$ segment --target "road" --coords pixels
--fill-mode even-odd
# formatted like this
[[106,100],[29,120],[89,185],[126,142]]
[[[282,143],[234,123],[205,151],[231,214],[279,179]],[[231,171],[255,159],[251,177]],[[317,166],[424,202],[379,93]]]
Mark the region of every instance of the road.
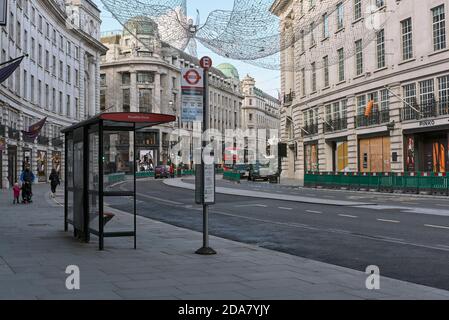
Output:
[[[370,265],[377,265],[380,269],[381,275],[438,288],[449,290],[449,217],[444,215],[425,214],[396,209],[381,209],[374,206],[362,207],[306,204],[294,202],[249,198],[239,196],[217,195],[217,204],[211,208],[210,223],[210,233],[216,236],[251,244],[315,260],[363,271]],[[202,229],[202,212],[200,207],[195,205],[193,191],[166,186],[159,180],[138,181],[138,213],[143,216],[178,226],[198,231]],[[109,198],[108,203],[117,209],[128,211],[132,210],[132,198],[119,199]],[[445,213],[445,209],[426,199],[413,199],[413,203],[418,203],[423,208],[427,207],[439,208],[439,212]],[[286,192],[286,188],[271,186],[271,192]],[[448,200],[438,200],[436,204],[449,204]],[[130,189],[131,185],[124,184],[117,187]],[[404,203],[396,199],[396,203]]]

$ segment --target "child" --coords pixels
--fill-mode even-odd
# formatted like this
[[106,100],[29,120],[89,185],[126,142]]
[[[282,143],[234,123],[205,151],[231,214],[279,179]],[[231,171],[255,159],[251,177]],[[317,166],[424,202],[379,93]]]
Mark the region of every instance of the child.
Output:
[[13,204],[20,204],[20,199],[19,201],[20,193],[21,189],[18,183],[15,183],[13,189],[14,199]]

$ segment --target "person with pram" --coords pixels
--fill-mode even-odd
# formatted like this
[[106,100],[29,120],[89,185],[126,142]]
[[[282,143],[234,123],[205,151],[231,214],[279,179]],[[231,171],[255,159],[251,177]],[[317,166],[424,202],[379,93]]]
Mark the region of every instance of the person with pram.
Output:
[[36,178],[28,166],[21,174],[20,176],[20,180],[22,184],[22,203],[27,204],[32,202],[32,185]]

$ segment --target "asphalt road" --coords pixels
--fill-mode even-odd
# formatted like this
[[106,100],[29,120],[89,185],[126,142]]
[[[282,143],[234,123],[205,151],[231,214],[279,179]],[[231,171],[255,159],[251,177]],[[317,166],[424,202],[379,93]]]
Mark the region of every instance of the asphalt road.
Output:
[[[251,244],[307,258],[363,271],[370,265],[378,266],[382,275],[411,282],[449,290],[449,216],[410,212],[406,210],[390,209],[379,209],[306,204],[293,202],[250,198],[238,196],[217,195],[217,204],[211,207],[210,222],[210,233],[216,236]],[[198,231],[202,231],[202,209],[194,204],[194,191],[166,186],[161,181],[146,180],[138,182],[138,201],[137,208],[140,215],[178,226]],[[132,198],[109,198],[108,203],[118,209],[128,211],[132,210]],[[418,199],[412,203],[419,203],[424,209],[429,201]],[[132,187],[125,184],[119,188]],[[283,187],[276,191],[285,192]],[[276,188],[272,186],[271,192],[275,192]],[[437,207],[443,212],[442,207]]]

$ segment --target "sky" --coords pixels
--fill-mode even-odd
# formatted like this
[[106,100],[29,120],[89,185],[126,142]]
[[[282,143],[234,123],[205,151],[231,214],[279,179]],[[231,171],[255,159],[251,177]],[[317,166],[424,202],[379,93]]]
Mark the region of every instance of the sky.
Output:
[[[215,66],[216,66],[222,63],[230,63],[238,69],[241,79],[248,74],[256,79],[256,86],[277,98],[278,96],[278,89],[280,92],[280,72],[261,68],[245,63],[238,61],[225,58],[215,54],[200,44],[198,42],[198,56],[200,57],[206,55],[211,57]],[[196,20],[196,10],[198,9],[200,13],[200,19],[201,23],[205,22],[210,12],[217,9],[226,10],[231,10],[233,6],[234,0],[222,0],[218,1],[204,0],[187,0],[188,15],[194,17]],[[107,11],[100,0],[94,0],[102,12],[102,24],[101,31],[108,31],[121,30],[122,28],[121,24],[115,19],[111,13]]]

